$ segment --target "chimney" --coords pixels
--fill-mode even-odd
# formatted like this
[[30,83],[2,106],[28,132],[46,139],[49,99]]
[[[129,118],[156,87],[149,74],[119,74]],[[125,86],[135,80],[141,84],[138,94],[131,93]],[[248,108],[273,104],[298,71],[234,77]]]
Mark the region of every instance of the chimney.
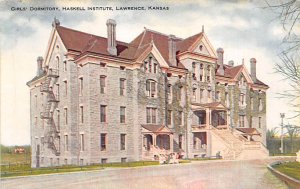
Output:
[[223,59],[224,50],[222,48],[218,48],[217,50],[217,54],[218,58],[217,63],[219,66],[218,70],[217,71],[219,74],[224,75]]
[[228,65],[233,67],[234,65],[234,61],[232,60],[231,59],[228,63]]
[[255,81],[256,83],[256,59],[255,58],[251,58],[250,61],[251,76],[252,79],[254,83]]
[[110,55],[116,56],[117,55],[116,40],[116,21],[112,19],[108,19],[106,23],[107,27],[107,43],[108,41],[107,47],[107,51],[108,51]]
[[42,67],[43,61],[43,57],[39,56],[38,58],[37,56],[37,76],[41,75],[41,73],[42,75],[44,71],[43,71]]
[[176,53],[176,44],[175,39],[176,39],[175,35],[169,35],[168,45],[169,51],[169,61],[171,65],[171,66],[175,66],[175,67],[177,66]]

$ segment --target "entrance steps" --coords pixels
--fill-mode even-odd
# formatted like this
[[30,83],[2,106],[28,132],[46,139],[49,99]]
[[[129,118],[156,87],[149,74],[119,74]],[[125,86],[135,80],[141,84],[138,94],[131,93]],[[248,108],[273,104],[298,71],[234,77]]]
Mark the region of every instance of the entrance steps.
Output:
[[260,142],[258,141],[249,141],[241,135],[234,130],[232,131],[227,129],[225,130],[220,130],[212,128],[212,134],[216,136],[223,141],[226,148],[221,155],[222,155],[224,159],[230,160],[239,159],[255,159],[259,158],[259,159],[268,157],[269,153],[265,146]]

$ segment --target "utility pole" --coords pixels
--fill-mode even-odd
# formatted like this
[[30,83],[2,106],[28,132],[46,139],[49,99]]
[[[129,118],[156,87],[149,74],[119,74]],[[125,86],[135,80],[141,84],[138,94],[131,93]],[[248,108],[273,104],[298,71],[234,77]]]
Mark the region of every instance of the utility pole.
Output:
[[282,154],[283,152],[283,120],[285,116],[285,113],[280,113],[281,121],[281,145],[280,150]]

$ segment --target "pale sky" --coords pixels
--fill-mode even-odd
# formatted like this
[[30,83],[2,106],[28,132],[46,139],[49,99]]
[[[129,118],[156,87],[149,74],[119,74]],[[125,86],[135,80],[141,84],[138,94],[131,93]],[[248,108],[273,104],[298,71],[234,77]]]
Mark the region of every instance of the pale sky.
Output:
[[[48,2],[48,3],[27,0],[23,1],[0,1],[0,10],[1,74],[1,144],[10,145],[30,144],[30,93],[26,83],[36,75],[36,56],[44,56],[52,27],[51,24],[54,17],[58,18],[63,26],[106,37],[106,20],[110,18],[117,21],[117,40],[129,42],[142,32],[144,27],[167,34],[173,34],[179,37],[185,38],[200,32],[203,24],[205,27],[205,31],[210,41],[215,48],[222,47],[225,51],[224,55],[225,61],[234,60],[235,65],[241,64],[244,58],[245,64],[249,69],[249,60],[253,57],[257,59],[257,77],[270,86],[267,95],[267,128],[276,127],[280,124],[279,112],[285,112],[287,118],[295,115],[288,109],[287,102],[277,98],[277,93],[287,89],[288,85],[282,81],[281,75],[274,74],[274,63],[280,61],[277,56],[281,49],[281,41],[284,36],[284,32],[280,24],[276,21],[275,16],[271,11],[261,8],[266,5],[256,3],[261,1],[232,0],[226,1],[213,1],[195,0],[182,2],[174,0],[170,1],[148,0],[126,0],[79,1],[75,2],[69,0]],[[49,11],[11,11],[11,7],[54,6],[58,7],[69,6],[125,6],[124,1],[127,6],[131,5],[138,6],[169,6],[170,10],[166,11]],[[291,123],[294,120],[285,120]]]

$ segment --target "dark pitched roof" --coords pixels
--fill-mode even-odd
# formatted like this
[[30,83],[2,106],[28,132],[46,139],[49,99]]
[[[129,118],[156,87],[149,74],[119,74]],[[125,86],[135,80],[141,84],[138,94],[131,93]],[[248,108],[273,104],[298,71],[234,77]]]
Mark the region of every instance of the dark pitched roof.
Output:
[[[109,55],[108,51],[107,50],[107,38],[102,37],[71,29],[61,26],[57,26],[56,29],[61,38],[63,43],[68,50],[72,50],[77,51],[82,53],[89,52],[107,55]],[[128,44],[124,42],[118,41],[117,42],[117,49],[119,54],[128,48]],[[129,57],[125,57],[119,56],[122,58],[127,58]]]
[[[169,65],[169,53],[168,42],[169,36],[158,32],[147,29],[145,29],[142,33],[137,36],[134,40],[128,43],[117,41],[117,47],[118,57],[122,58],[131,59],[133,60],[139,57],[151,44],[155,45],[164,59]],[[79,52],[83,54],[89,52],[98,54],[109,55],[107,48],[107,38],[102,37],[71,29],[61,26],[57,26],[56,29],[62,40],[64,44],[67,49]],[[181,52],[187,51],[190,46],[203,34],[201,33],[195,35],[185,39],[177,38],[175,39],[177,44],[177,50]],[[186,68],[179,62],[177,68]]]
[[[219,76],[230,78],[232,79],[236,77],[236,76],[240,71],[243,67],[243,65],[240,65],[233,67],[226,65],[224,65],[224,75],[222,75],[218,72],[216,72],[216,75]],[[219,65],[218,66],[219,68]]]

